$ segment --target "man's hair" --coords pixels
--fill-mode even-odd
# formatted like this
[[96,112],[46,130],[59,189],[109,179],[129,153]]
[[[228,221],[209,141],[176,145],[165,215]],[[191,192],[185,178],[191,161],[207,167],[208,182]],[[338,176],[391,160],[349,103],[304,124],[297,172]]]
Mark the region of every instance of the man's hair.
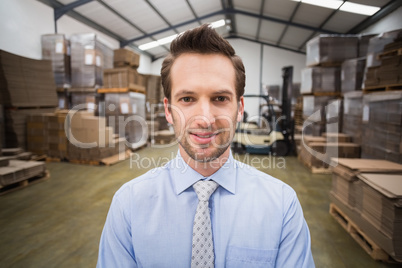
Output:
[[163,62],[161,70],[161,79],[165,97],[170,101],[171,95],[171,68],[176,59],[181,55],[185,53],[214,54],[222,55],[228,57],[231,61],[235,70],[235,82],[236,96],[238,100],[244,95],[245,81],[245,71],[243,63],[240,57],[235,54],[235,51],[228,41],[223,38],[208,24],[204,24],[201,26],[187,31],[180,35],[174,40],[172,42],[170,46],[170,52]]

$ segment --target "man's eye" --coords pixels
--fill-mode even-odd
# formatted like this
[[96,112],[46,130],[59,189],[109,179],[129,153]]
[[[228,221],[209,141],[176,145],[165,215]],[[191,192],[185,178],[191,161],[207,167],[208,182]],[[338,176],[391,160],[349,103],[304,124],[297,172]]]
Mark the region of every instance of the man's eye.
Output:
[[217,101],[222,102],[226,101],[228,98],[223,96],[220,96],[216,98]]
[[181,100],[184,102],[189,102],[193,99],[190,97],[183,97]]

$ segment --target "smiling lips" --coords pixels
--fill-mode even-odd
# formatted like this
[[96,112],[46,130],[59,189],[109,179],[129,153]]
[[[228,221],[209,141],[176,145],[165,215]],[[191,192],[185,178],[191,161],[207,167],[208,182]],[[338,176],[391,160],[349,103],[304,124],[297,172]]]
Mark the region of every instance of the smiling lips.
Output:
[[201,144],[205,144],[210,143],[214,138],[215,140],[216,136],[220,133],[216,132],[189,132],[190,135],[195,142]]

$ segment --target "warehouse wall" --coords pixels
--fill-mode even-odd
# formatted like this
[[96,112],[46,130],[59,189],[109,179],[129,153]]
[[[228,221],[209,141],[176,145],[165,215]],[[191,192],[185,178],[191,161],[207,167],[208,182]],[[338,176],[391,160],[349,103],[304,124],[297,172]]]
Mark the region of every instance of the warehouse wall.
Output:
[[[41,35],[45,34],[54,33],[54,22],[53,9],[44,4],[35,0],[0,0],[0,49],[19,55],[31,58],[38,59],[42,59],[41,50]],[[76,33],[82,33],[95,32],[101,42],[113,49],[119,48],[119,42],[112,38],[66,15],[59,19],[57,23],[58,33],[65,34],[67,38]],[[141,54],[139,72],[149,73],[151,66],[151,59],[147,56]]]
[[361,32],[364,33],[372,33],[376,34],[389,31],[400,29],[402,28],[402,7],[399,7],[399,8],[373,25]]

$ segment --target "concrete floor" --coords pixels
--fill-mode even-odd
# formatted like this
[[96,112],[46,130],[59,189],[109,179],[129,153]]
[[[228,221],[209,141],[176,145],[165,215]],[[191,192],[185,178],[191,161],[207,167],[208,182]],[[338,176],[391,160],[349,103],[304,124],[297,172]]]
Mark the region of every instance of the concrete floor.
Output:
[[[177,146],[160,149],[145,148],[137,152],[132,158],[147,168],[139,170],[136,163],[126,160],[110,167],[100,166],[89,166],[65,163],[46,163],[51,175],[51,179],[5,195],[0,197],[0,267],[95,267],[97,258],[98,244],[105,219],[113,194],[122,184],[154,167],[164,163],[176,153]],[[284,181],[295,189],[304,210],[305,216],[311,231],[313,256],[317,267],[366,267],[398,267],[372,260],[369,256],[329,214],[329,191],[331,187],[331,175],[313,175],[293,157],[278,159],[271,159],[260,156],[240,156],[239,160],[257,165],[258,168]],[[150,162],[147,157],[154,157],[155,163]]]

